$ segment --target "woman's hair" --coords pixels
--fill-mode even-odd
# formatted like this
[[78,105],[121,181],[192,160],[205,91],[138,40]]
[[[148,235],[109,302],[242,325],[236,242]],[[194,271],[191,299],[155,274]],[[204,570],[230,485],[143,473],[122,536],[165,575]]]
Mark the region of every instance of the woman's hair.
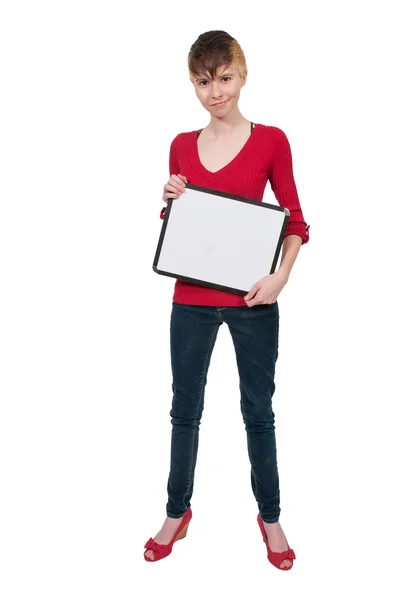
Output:
[[191,81],[193,82],[194,78],[202,75],[207,76],[207,72],[212,79],[216,74],[217,69],[223,65],[236,67],[241,78],[247,74],[247,68],[244,54],[238,42],[230,35],[227,32],[219,30],[212,30],[201,34],[191,47],[188,56],[188,68]]

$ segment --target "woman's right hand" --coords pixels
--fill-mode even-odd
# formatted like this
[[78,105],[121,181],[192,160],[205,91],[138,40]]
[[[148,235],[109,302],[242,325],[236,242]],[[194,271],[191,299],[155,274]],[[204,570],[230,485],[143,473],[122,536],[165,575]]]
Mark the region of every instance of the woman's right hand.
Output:
[[162,200],[167,204],[170,197],[174,199],[179,197],[185,190],[185,184],[188,183],[186,178],[184,175],[178,174],[179,175],[172,174],[168,182],[164,185],[163,192]]

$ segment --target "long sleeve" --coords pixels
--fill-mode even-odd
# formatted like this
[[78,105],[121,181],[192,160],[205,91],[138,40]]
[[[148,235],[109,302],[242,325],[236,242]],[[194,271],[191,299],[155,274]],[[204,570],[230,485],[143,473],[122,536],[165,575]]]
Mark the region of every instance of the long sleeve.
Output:
[[290,211],[290,215],[285,235],[285,237],[293,234],[301,236],[303,245],[309,241],[309,230],[310,226],[305,222],[299,200],[293,173],[292,157],[290,145],[286,135],[280,128],[273,127],[275,135],[275,143],[273,151],[269,176],[271,187],[279,204]]
[[[178,136],[177,136],[173,140],[170,146],[169,159],[169,171],[170,177],[173,173],[174,174],[178,175],[179,171],[178,160],[177,162],[176,144],[176,140]],[[167,206],[162,208],[162,210],[160,214],[160,218],[163,219],[167,208]]]

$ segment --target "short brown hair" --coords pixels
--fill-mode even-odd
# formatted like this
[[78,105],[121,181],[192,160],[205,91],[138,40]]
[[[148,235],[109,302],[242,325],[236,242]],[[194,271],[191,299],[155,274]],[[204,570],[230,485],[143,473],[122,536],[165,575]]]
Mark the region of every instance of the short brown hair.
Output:
[[211,79],[216,75],[217,69],[223,65],[236,67],[241,78],[247,74],[247,68],[244,54],[238,42],[230,35],[226,32],[221,30],[213,30],[201,34],[190,48],[188,59],[188,68],[191,81],[193,82],[195,77],[209,73]]

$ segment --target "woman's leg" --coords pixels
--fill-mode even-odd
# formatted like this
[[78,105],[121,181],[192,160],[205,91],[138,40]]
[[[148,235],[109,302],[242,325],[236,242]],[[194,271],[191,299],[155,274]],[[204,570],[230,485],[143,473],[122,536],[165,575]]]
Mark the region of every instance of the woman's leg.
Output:
[[[168,497],[166,508],[167,516],[163,526],[154,539],[158,544],[168,544],[176,532],[184,514],[190,508],[198,446],[199,426],[203,410],[205,389],[209,364],[221,321],[218,310],[214,307],[178,304],[173,302],[170,326],[171,359],[173,380],[172,386],[173,394],[172,407],[170,412],[172,427],[170,472],[167,485]],[[154,559],[153,550],[149,549],[144,553],[150,561]]]
[[219,328],[222,323],[216,307],[179,304],[173,302],[170,326],[170,344],[173,381],[172,386],[173,394],[172,407],[170,413],[172,426],[170,471],[167,485],[168,499],[166,511],[168,517],[179,518],[189,509],[193,488],[199,437],[199,429],[204,403],[205,386],[207,382],[207,373]]
[[274,375],[278,353],[279,313],[278,302],[266,305],[255,305],[251,307],[225,307],[224,319],[228,326],[233,340],[240,379],[241,408],[247,434],[248,452],[251,465],[251,482],[254,495],[257,501],[261,518],[268,523],[277,523],[280,515],[280,500],[274,418],[272,407],[272,397],[275,390]]

